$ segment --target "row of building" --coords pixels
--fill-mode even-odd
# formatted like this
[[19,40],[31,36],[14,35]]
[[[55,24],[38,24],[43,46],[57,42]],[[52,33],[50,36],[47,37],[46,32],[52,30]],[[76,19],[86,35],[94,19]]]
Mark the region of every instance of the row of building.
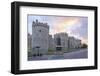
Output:
[[33,21],[32,26],[32,35],[28,34],[28,49],[31,49],[32,53],[35,54],[42,53],[40,54],[45,54],[49,51],[47,50],[60,51],[68,51],[68,49],[80,48],[81,46],[81,40],[77,39],[73,37],[69,37],[68,34],[63,32],[61,33],[54,34],[54,36],[50,35],[49,34],[49,25],[46,23],[37,22],[39,21],[37,20],[35,21]]

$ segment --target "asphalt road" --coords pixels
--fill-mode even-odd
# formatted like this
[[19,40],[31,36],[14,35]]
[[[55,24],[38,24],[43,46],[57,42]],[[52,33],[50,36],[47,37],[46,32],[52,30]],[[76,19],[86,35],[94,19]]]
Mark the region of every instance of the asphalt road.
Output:
[[84,58],[88,58],[88,53],[87,49],[81,49],[81,50],[73,52],[65,53],[64,52],[64,56],[63,54],[64,58],[69,59],[75,59]]

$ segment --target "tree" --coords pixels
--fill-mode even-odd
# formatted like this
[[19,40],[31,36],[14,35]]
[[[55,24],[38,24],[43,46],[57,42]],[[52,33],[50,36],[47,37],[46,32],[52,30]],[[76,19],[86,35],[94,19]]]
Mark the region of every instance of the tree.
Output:
[[89,46],[87,44],[83,43],[82,46],[82,48],[87,48]]

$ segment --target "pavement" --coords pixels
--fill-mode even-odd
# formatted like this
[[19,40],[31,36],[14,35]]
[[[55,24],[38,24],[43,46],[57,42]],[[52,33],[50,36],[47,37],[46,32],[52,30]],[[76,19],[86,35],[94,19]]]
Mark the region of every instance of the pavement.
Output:
[[35,57],[29,57],[28,59],[29,61],[38,60],[51,60],[64,59],[81,59],[88,58],[88,50],[86,49],[77,49],[77,51],[73,51],[71,52],[65,53],[62,55],[44,55],[40,57],[39,56]]
[[69,59],[75,59],[84,58],[88,58],[88,53],[87,49],[81,49],[79,50],[74,52],[64,53],[63,57],[64,55],[64,58]]

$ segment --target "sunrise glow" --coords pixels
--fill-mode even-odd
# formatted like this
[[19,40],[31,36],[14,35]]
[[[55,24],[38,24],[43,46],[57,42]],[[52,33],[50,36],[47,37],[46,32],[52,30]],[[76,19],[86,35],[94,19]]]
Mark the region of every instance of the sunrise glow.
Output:
[[29,24],[28,22],[29,29],[28,27],[28,31],[31,35],[32,29],[31,30],[32,25],[32,21],[37,19],[41,22],[47,23],[49,26],[50,27],[49,34],[53,35],[60,32],[64,32],[68,33],[69,36],[73,36],[77,38],[82,40],[82,43],[84,43],[88,44],[88,30],[87,32],[88,28],[87,29],[88,23],[87,25],[88,21],[88,18],[86,17],[75,17],[71,16],[73,17],[65,16],[66,17],[62,16],[64,17],[60,16],[41,16],[43,15],[39,16],[33,16],[35,15],[32,16],[31,14],[29,17],[28,15]]

